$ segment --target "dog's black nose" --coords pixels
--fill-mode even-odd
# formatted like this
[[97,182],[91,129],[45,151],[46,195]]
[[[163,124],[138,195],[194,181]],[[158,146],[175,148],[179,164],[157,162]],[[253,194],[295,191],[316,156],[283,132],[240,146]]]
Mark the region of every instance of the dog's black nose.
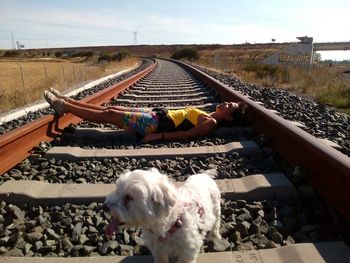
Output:
[[109,208],[107,204],[104,203],[102,206],[103,211],[105,212],[109,212]]

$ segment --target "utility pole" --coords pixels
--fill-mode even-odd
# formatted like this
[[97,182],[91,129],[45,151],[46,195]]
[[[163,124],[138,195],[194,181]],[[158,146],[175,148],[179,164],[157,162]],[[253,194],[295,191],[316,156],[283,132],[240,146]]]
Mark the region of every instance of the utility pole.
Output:
[[134,31],[133,34],[133,44],[136,45],[137,45],[137,31]]
[[13,32],[11,32],[11,38],[12,46],[12,50],[16,49],[15,48],[15,45]]

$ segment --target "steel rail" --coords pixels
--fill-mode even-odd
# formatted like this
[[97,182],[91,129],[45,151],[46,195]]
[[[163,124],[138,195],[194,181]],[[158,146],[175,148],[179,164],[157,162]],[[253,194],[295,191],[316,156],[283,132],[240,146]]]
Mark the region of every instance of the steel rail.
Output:
[[350,193],[349,189],[350,185],[350,158],[338,151],[322,142],[313,136],[292,124],[241,94],[210,76],[185,63],[173,61],[202,80],[217,91],[223,99],[230,101],[241,101],[246,102],[249,106],[247,113],[249,119],[253,127],[259,132],[263,133],[271,142],[273,148],[292,164],[299,166],[307,172],[309,181],[324,197],[327,200],[334,205],[345,218],[350,221]]
[[[65,127],[72,123],[79,123],[81,119],[71,114],[66,114],[63,116],[59,117],[52,115],[48,115],[44,116],[39,119],[27,124],[26,124],[0,136],[0,176],[4,173],[29,156],[34,147],[43,141],[49,142],[62,133]],[[129,78],[119,82],[90,96],[81,101],[97,105],[107,102],[133,84],[151,72],[156,67],[157,63],[154,59],[154,63],[151,66]]]

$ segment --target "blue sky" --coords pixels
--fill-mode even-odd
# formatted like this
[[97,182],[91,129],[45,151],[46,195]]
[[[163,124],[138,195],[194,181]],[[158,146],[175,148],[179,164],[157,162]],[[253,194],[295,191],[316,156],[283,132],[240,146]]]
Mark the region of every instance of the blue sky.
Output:
[[[313,36],[315,42],[344,41],[350,41],[350,0],[290,0],[286,1],[268,0],[248,0],[244,1],[230,0],[218,0],[214,1],[198,0],[178,0],[174,1],[158,0],[125,0],[121,1],[103,0],[98,1],[84,0],[58,0],[54,1],[34,0],[0,0],[0,48],[12,48],[11,31],[16,41],[20,41],[27,48],[105,45],[133,45],[133,32],[137,31],[137,44],[228,44],[249,42],[254,43],[267,43],[273,38],[278,42],[290,42],[297,41],[296,36]],[[322,53],[322,58],[350,59],[350,51]]]

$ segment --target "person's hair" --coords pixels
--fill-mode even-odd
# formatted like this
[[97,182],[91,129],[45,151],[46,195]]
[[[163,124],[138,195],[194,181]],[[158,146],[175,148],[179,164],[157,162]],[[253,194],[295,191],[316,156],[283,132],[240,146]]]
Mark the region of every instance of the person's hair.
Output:
[[248,108],[248,104],[244,102],[237,102],[238,106],[238,108],[231,113],[233,120],[229,121],[220,121],[218,127],[229,126],[247,126],[248,124],[248,119],[246,113],[246,109]]

